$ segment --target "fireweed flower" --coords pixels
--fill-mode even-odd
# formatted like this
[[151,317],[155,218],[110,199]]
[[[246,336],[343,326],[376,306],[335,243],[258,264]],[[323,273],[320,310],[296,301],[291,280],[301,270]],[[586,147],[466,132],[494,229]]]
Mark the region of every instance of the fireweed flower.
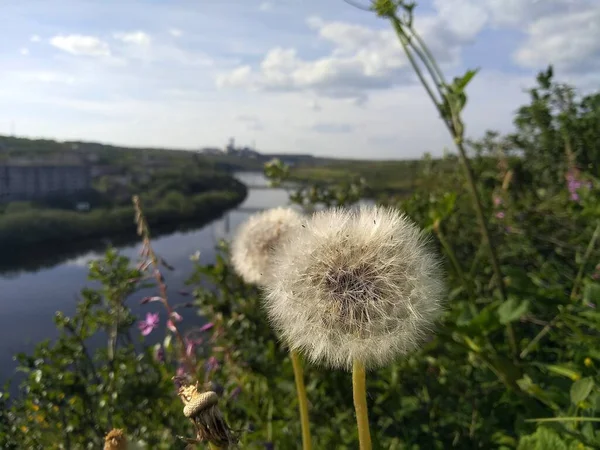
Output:
[[248,283],[263,284],[271,252],[285,236],[289,235],[291,230],[298,228],[302,220],[300,214],[290,208],[274,208],[251,216],[245,223],[241,225],[232,244],[232,262],[237,273]]
[[175,322],[179,322],[183,319],[182,318],[180,314],[176,312],[172,312],[170,318],[167,322],[167,328],[171,331],[176,333],[176,329]]
[[138,327],[142,335],[145,336],[149,335],[153,330],[153,329],[157,327],[159,323],[159,313],[146,313],[146,319],[138,322]]
[[575,169],[572,169],[567,172],[566,177],[567,183],[567,187],[569,191],[571,200],[578,202],[580,201],[579,192],[578,192],[583,186],[589,190],[592,186],[591,182],[583,183],[579,178],[579,171]]
[[349,368],[357,361],[368,367],[382,366],[415,349],[426,335],[441,311],[441,302],[445,291],[439,259],[432,252],[422,231],[404,215],[394,209],[374,206],[362,206],[357,210],[332,209],[315,213],[310,219],[274,252],[271,262],[272,276],[266,286],[266,308],[272,323],[290,349],[304,352],[312,362],[323,363],[334,368]]

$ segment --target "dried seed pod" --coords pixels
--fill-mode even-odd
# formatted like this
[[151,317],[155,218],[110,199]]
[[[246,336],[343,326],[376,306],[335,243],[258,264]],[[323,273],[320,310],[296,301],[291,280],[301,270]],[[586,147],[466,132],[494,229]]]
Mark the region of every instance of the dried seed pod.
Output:
[[191,385],[185,385],[179,388],[178,394],[184,404],[183,414],[191,420],[195,427],[196,431],[196,439],[181,438],[189,443],[208,442],[221,448],[229,448],[237,443],[237,437],[234,432],[228,425],[224,417],[218,407],[218,396],[214,391],[198,392],[198,383]]
[[128,448],[127,439],[125,434],[123,430],[119,429],[113,429],[106,435],[105,439],[104,450],[127,450]]

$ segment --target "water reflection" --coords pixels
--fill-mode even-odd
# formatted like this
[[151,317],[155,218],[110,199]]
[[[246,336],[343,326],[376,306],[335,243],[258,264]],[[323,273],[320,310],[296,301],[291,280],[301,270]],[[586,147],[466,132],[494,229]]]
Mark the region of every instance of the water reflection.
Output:
[[[74,313],[78,295],[83,287],[95,287],[87,278],[87,266],[90,260],[100,258],[109,244],[117,247],[122,254],[136,260],[141,247],[138,238],[123,237],[115,239],[76,243],[71,246],[37,247],[26,253],[0,259],[0,283],[0,385],[14,372],[15,364],[12,356],[18,352],[31,352],[38,341],[56,337],[56,331],[53,320],[55,312],[59,310],[69,315]],[[165,271],[164,275],[169,288],[170,300],[173,304],[187,302],[190,298],[180,291],[187,289],[185,283],[193,267],[189,257],[199,250],[201,263],[212,263],[215,258],[215,246],[220,238],[229,239],[240,225],[251,213],[264,209],[288,204],[288,193],[283,189],[250,189],[247,198],[240,206],[208,224],[191,223],[158,229],[153,227],[153,246],[156,252],[174,267],[174,271]],[[157,289],[151,288],[138,292],[128,301],[134,313],[142,315],[148,312],[162,312],[160,305],[152,304],[139,306],[139,299],[149,295],[155,295]],[[243,173],[235,175],[248,186],[267,186],[267,181],[262,174]],[[202,319],[197,316],[195,311],[183,309],[181,313],[187,325],[201,323]],[[152,334],[149,343],[156,342],[163,334],[159,331]]]

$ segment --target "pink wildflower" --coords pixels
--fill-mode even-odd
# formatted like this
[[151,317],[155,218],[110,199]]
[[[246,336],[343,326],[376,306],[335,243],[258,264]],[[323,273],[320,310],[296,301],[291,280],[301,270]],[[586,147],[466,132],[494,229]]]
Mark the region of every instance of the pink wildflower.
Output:
[[138,327],[142,335],[145,336],[149,335],[153,329],[157,327],[159,323],[159,313],[147,313],[146,318],[138,323]]
[[167,327],[170,331],[175,332],[176,328],[174,322],[180,322],[182,319],[181,315],[176,312],[173,312],[170,317],[170,318],[167,322]]
[[218,362],[216,358],[213,356],[212,356],[206,361],[205,366],[207,371],[210,372],[211,372],[218,369],[220,367]]
[[208,323],[204,325],[200,328],[200,332],[204,332],[209,330],[214,327],[214,324],[211,322]]
[[502,211],[500,211],[496,213],[496,218],[501,219],[503,219],[505,217],[505,213]]

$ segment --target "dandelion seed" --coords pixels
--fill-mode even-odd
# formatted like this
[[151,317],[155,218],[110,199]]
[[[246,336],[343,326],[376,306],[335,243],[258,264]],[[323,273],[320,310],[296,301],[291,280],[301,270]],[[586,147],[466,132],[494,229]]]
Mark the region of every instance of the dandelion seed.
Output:
[[289,235],[291,230],[295,229],[301,224],[302,218],[297,212],[290,208],[275,208],[253,215],[241,226],[232,244],[232,262],[237,273],[248,283],[263,284],[267,273],[268,262],[273,249]]
[[350,368],[355,360],[369,367],[381,366],[415,349],[427,334],[441,310],[441,301],[445,291],[439,260],[432,252],[423,233],[404,215],[393,209],[373,206],[362,206],[356,210],[333,209],[316,213],[306,224],[306,228],[298,231],[275,251],[271,263],[272,276],[266,286],[266,307],[271,321],[283,340],[291,349],[303,352],[314,362],[320,362],[335,368]]

